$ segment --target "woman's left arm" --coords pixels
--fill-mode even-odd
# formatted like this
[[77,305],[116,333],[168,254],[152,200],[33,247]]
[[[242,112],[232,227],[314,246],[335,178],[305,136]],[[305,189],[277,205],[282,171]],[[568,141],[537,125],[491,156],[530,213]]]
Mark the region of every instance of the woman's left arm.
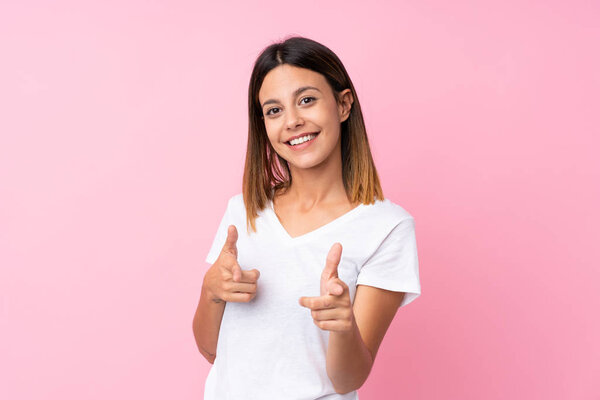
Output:
[[341,256],[341,244],[335,243],[328,254],[325,267],[321,275],[320,296],[310,297],[303,296],[299,300],[300,305],[310,309],[313,321],[319,328],[330,331],[326,360],[327,373],[337,393],[344,394],[360,388],[367,378],[373,365],[378,348],[404,297],[404,292],[396,292],[365,285],[357,285],[354,301],[352,305],[347,284],[338,277],[338,266]]
[[[351,328],[346,331],[330,331],[327,355],[327,371],[337,393],[347,393],[361,387],[366,380],[371,370],[379,347],[403,299],[405,292],[396,292],[358,284],[353,307],[348,311],[351,321]],[[347,293],[347,287],[345,287],[343,295]]]

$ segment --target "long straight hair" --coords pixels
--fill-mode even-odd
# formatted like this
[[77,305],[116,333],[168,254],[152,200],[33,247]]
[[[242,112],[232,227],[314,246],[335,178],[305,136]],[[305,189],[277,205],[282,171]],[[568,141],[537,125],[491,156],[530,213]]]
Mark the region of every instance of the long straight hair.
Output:
[[275,151],[268,138],[258,94],[265,77],[271,70],[280,65],[286,64],[311,70],[323,75],[330,86],[339,105],[341,98],[338,94],[348,87],[351,91],[354,101],[348,118],[341,123],[341,147],[343,184],[349,199],[352,203],[372,204],[377,200],[384,200],[383,193],[371,153],[359,100],[351,80],[339,58],[327,47],[313,40],[299,36],[292,36],[283,41],[271,44],[263,50],[256,60],[251,75],[248,92],[248,103],[249,123],[247,148],[243,178],[243,195],[247,218],[247,232],[250,228],[256,233],[255,221],[259,211],[264,209],[280,189],[284,191],[291,187],[292,177],[288,162]]

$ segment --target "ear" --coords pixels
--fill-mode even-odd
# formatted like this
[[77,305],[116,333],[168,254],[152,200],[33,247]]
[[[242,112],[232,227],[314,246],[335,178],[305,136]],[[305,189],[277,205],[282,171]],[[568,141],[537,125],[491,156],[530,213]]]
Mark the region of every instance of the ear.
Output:
[[352,94],[351,89],[347,88],[342,91],[338,94],[340,101],[338,105],[338,110],[339,114],[340,122],[344,122],[349,116],[354,99]]

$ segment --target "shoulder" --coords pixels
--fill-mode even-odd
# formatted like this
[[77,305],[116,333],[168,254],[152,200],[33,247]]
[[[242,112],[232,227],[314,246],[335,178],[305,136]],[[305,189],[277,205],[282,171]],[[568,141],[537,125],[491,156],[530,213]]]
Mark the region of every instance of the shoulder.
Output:
[[229,204],[232,205],[237,206],[242,205],[243,207],[244,202],[243,197],[243,193],[239,193],[232,195],[229,199]]
[[227,208],[227,212],[232,219],[242,221],[246,220],[246,210],[243,195],[243,193],[237,193],[229,197]]
[[386,222],[385,225],[390,225],[394,226],[405,220],[411,219],[415,220],[411,213],[399,204],[387,198],[383,200],[377,200],[372,204],[364,205],[367,210],[369,217],[377,221]]
[[227,205],[227,212],[230,213],[239,213],[240,210],[245,209],[243,197],[243,193],[238,193],[233,195],[232,195],[228,198]]

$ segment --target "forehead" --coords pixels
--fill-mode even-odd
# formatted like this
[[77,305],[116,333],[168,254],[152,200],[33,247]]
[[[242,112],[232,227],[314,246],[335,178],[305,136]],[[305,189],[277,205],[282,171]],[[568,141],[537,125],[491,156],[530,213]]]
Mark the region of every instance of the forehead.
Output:
[[259,92],[259,100],[261,103],[268,98],[282,99],[286,97],[291,96],[296,89],[302,86],[313,86],[318,88],[323,92],[328,84],[325,79],[321,74],[311,70],[294,66],[283,64],[271,70],[265,77]]

